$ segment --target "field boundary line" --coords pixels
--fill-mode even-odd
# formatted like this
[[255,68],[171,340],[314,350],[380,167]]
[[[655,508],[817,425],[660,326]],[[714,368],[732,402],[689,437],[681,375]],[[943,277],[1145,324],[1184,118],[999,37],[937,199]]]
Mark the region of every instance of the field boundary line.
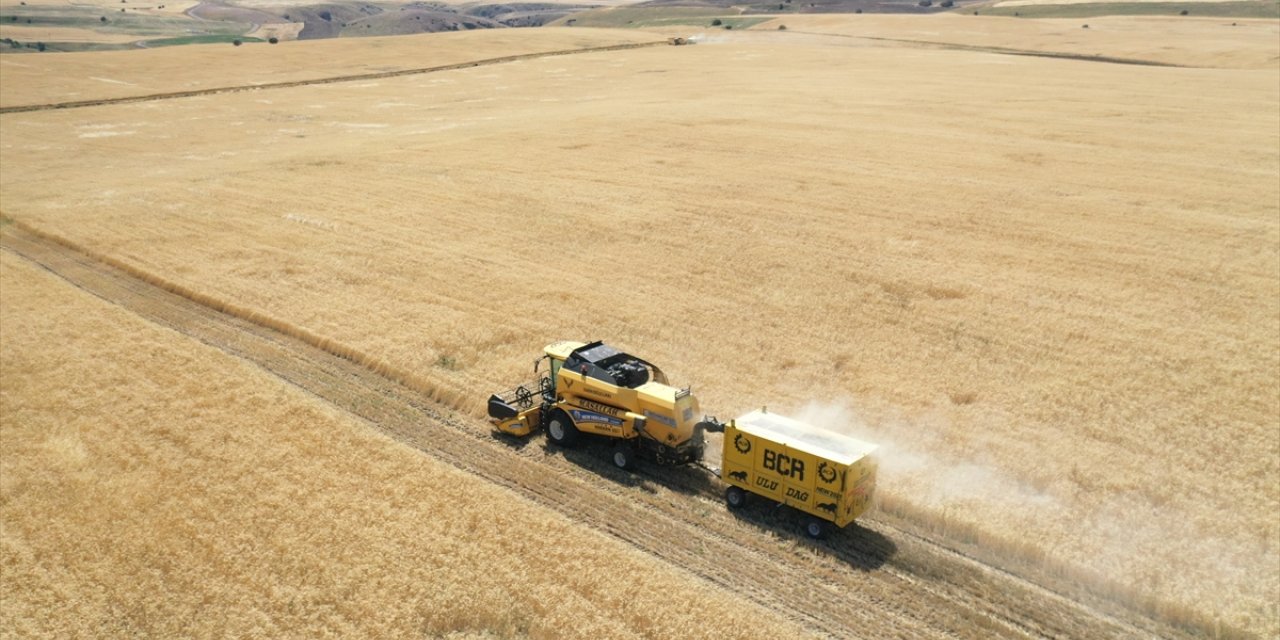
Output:
[[0,107],[1,114],[67,109],[156,101],[251,91],[283,89],[306,86],[381,79],[462,69],[550,57],[555,57],[586,53],[617,51],[669,45],[666,40],[636,43],[628,43],[576,49],[556,50],[512,55],[427,67],[299,80],[275,82],[252,85],[238,85],[192,90],[89,100]]
[[22,231],[45,241],[53,243],[119,270],[141,281],[200,305],[255,325],[270,329],[299,340],[311,346],[364,367],[375,373],[425,395],[429,399],[449,409],[469,415],[462,407],[463,396],[431,383],[422,377],[400,369],[383,360],[298,326],[243,305],[238,305],[198,291],[143,270],[126,262],[94,250],[62,237],[39,229],[22,221],[6,216],[0,216],[5,224],[11,224]]
[[849,34],[800,31],[788,31],[788,33],[807,35],[847,38],[916,45],[925,47],[997,54],[1106,63],[1128,65],[1174,68],[1197,68],[1184,65],[1140,59],[1050,51],[1041,51],[1003,47],[972,45],[922,40],[903,39]]

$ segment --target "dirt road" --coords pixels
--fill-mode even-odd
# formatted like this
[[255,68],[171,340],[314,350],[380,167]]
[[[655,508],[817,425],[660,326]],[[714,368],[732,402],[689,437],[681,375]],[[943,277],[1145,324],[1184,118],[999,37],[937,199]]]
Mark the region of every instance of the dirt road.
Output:
[[795,619],[818,634],[835,637],[916,638],[936,637],[1011,638],[1187,637],[1183,631],[1088,596],[1069,597],[1008,572],[980,562],[914,533],[909,523],[889,523],[871,519],[816,545],[797,536],[790,518],[759,506],[734,515],[722,507],[719,482],[700,469],[621,471],[613,468],[598,451],[549,449],[540,436],[518,442],[495,437],[486,423],[454,414],[415,391],[347,358],[267,327],[271,323],[234,316],[109,265],[61,243],[9,223],[0,236],[0,247],[44,268],[85,291],[254,364],[349,413],[407,445],[563,513],[578,522],[613,535],[648,554]]

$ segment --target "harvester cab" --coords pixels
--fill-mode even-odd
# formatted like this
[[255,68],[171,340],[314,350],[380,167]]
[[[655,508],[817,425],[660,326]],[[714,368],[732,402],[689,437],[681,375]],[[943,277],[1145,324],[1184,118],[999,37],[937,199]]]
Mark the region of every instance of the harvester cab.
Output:
[[543,357],[549,364],[546,374],[539,375],[535,382],[489,397],[489,414],[497,430],[523,437],[540,428],[545,428],[549,441],[562,446],[573,446],[584,436],[594,435],[615,440],[614,464],[628,468],[640,454],[663,464],[682,464],[701,460],[705,444],[705,425],[700,419],[698,403],[688,388],[682,389],[670,386],[664,373],[657,366],[598,341],[590,343],[563,341],[546,346]]

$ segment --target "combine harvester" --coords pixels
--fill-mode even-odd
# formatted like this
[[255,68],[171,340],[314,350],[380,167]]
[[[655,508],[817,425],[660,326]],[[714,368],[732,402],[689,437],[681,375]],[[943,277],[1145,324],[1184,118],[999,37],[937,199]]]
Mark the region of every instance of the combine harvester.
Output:
[[[562,341],[547,346],[535,365],[536,382],[489,397],[488,413],[497,430],[523,438],[542,428],[551,442],[569,448],[588,436],[613,440],[612,463],[623,469],[632,468],[641,456],[663,465],[701,463],[707,445],[706,432],[724,432],[720,479],[726,484],[725,499],[730,508],[742,508],[752,494],[805,513],[804,532],[814,538],[823,537],[831,524],[843,529],[869,507],[874,493],[876,470],[874,445],[761,410],[724,423],[700,415],[699,406],[690,389],[670,386],[663,372],[653,364],[600,342],[587,343]],[[544,360],[549,366],[539,374]]]

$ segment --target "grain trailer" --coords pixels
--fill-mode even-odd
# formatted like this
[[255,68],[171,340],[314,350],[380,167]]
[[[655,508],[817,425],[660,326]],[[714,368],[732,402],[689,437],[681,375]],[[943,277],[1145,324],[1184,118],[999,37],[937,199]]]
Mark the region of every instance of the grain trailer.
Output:
[[794,508],[807,515],[803,529],[810,537],[821,538],[832,524],[843,529],[870,507],[874,495],[877,465],[873,456],[876,446],[848,436],[816,427],[794,419],[760,410],[749,413],[725,424],[721,478],[726,485],[725,500],[731,508],[741,508],[752,494]]

